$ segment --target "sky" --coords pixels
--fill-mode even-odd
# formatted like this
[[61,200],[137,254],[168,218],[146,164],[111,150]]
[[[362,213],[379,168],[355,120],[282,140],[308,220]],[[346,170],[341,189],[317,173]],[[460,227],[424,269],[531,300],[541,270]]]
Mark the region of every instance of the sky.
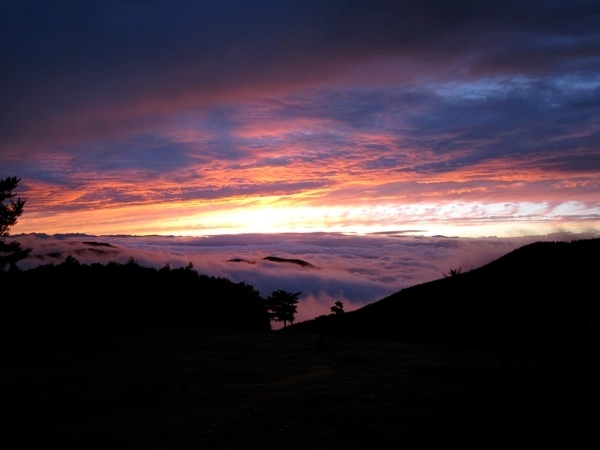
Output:
[[470,237],[542,235],[559,232],[597,232],[600,228],[600,4],[596,1],[428,1],[142,0],[56,1],[0,0],[0,177],[19,176],[18,195],[26,200],[25,211],[12,232],[201,236],[252,233],[320,232],[361,234],[389,232]]

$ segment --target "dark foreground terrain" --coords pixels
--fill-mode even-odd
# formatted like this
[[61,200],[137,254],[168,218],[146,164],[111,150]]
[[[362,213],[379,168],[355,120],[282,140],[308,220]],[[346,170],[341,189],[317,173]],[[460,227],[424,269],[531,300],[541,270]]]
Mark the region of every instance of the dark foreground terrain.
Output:
[[41,332],[12,331],[3,333],[0,345],[0,420],[2,424],[1,448],[154,449],[241,449],[478,448],[531,448],[550,443],[563,448],[595,448],[600,439],[599,380],[596,368],[524,362],[503,368],[496,353],[327,336],[322,343],[311,334],[252,331],[193,330],[101,333],[97,331]]

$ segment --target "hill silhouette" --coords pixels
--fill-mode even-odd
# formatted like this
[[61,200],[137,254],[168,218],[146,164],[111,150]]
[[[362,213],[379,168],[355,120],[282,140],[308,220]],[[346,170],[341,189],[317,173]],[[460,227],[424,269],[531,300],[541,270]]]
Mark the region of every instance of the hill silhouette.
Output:
[[285,330],[353,337],[375,338],[412,343],[421,343],[498,350],[504,360],[530,358],[577,361],[598,361],[598,346],[597,325],[599,305],[597,274],[597,259],[600,252],[600,238],[568,242],[538,242],[519,248],[484,266],[467,272],[453,271],[454,275],[407,288],[357,310],[339,315],[322,316],[312,320],[297,323]]

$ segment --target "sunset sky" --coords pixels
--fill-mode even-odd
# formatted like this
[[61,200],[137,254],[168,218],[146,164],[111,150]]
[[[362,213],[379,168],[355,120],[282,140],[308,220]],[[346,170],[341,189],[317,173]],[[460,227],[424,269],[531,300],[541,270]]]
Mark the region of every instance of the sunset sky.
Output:
[[166,234],[193,235],[329,231],[354,233],[387,232],[458,236],[515,236],[558,232],[600,232],[600,2],[596,1],[475,1],[457,0],[384,1],[272,0],[234,1],[151,0],[53,1],[3,0],[0,4],[0,177],[20,176],[19,197],[26,199],[25,211],[12,233]]

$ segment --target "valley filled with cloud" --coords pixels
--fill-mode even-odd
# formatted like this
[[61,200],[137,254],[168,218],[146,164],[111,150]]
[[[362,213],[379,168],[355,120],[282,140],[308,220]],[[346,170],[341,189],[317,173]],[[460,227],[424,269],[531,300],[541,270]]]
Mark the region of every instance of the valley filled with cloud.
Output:
[[[278,288],[301,293],[296,321],[307,320],[329,312],[335,301],[342,301],[347,312],[385,297],[404,288],[440,278],[451,269],[471,270],[486,264],[521,246],[537,241],[558,241],[598,237],[595,233],[583,234],[558,233],[549,235],[506,238],[491,237],[483,238],[431,237],[391,233],[362,235],[348,235],[336,233],[285,233],[281,234],[251,234],[196,237],[162,236],[111,236],[20,234],[13,238],[33,250],[27,259],[18,264],[22,270],[42,264],[59,264],[70,255],[83,264],[118,262],[123,264],[132,258],[143,266],[159,268],[169,264],[172,268],[185,267],[191,262],[195,270],[201,274],[224,278],[253,285],[265,297]],[[290,261],[296,260],[309,264],[299,264]]]

